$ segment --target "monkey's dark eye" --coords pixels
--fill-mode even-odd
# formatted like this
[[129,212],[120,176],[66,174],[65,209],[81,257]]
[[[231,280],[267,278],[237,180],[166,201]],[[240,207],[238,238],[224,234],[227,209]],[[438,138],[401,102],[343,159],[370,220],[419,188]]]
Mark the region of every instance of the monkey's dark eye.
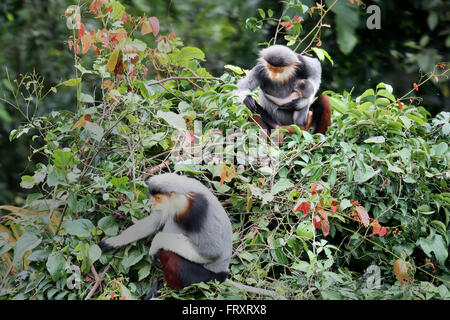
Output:
[[155,204],[156,203],[161,203],[163,200],[163,196],[160,194],[154,194],[153,196]]

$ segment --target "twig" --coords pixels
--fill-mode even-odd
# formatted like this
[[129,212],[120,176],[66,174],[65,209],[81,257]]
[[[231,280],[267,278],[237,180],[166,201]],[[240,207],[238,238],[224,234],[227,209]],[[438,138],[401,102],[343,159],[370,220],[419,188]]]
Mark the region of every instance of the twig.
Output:
[[160,164],[151,168],[147,169],[146,168],[142,174],[141,174],[139,178],[142,180],[145,180],[150,176],[161,170],[166,167],[170,164],[170,162],[169,160],[165,160]]
[[312,28],[308,34],[300,41],[299,42],[295,48],[294,51],[297,51],[299,47],[314,31],[317,28],[321,25],[322,25],[322,21],[328,12],[335,6],[338,1],[339,0],[335,0],[327,9],[327,10],[324,11],[316,25]]
[[147,82],[147,85],[150,86],[155,85],[159,85],[165,82],[171,81],[174,80],[184,80],[188,81],[197,80],[214,80],[223,81],[222,79],[214,77],[182,77],[174,76],[176,77],[171,77],[156,81],[152,82]]
[[100,276],[98,274],[95,269],[93,265],[91,265],[91,270],[93,274],[95,279],[95,283],[94,285],[84,300],[88,300],[91,299],[91,298],[101,283],[107,272],[110,268],[111,265],[107,265],[106,267]]
[[282,295],[279,294],[274,291],[269,290],[260,288],[257,288],[246,285],[227,279],[225,282],[230,284],[234,286],[239,289],[249,292],[273,297],[274,298],[281,300],[287,300],[287,298]]

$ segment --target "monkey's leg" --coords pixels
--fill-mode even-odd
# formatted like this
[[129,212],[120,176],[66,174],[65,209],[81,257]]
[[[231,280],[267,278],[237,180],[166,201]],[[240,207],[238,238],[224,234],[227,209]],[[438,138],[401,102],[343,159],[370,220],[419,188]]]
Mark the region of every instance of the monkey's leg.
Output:
[[149,291],[145,297],[144,300],[149,300],[154,297],[156,297],[155,298],[159,296],[158,292],[159,290],[163,285],[164,281],[161,279],[154,281]]
[[132,242],[149,236],[155,233],[159,227],[161,219],[161,213],[152,213],[147,217],[140,220],[117,236],[113,237],[107,239],[102,241],[98,244],[103,251],[115,250],[127,244]]
[[210,281],[215,279],[223,282],[229,276],[228,272],[220,272],[216,273],[206,269],[203,265],[188,260],[173,252],[166,250],[160,250],[160,258],[162,266],[163,277],[170,288],[177,290],[181,289],[194,283],[205,282]]
[[293,112],[293,118],[294,124],[295,124],[300,127],[306,127],[309,119],[309,109],[308,107],[304,107],[303,109],[297,110]]
[[161,249],[171,251],[177,254],[190,261],[196,262],[202,264],[210,263],[212,260],[202,256],[198,253],[196,249],[189,239],[189,238],[182,234],[167,233],[163,232],[158,232],[155,236],[152,242],[149,253],[152,256],[156,255]]

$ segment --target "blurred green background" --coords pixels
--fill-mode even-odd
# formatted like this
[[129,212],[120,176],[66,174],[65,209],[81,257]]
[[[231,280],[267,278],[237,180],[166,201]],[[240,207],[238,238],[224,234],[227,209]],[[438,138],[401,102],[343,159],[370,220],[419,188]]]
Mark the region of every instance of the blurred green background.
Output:
[[[420,70],[424,73],[432,71],[437,62],[447,62],[450,45],[450,1],[434,0],[391,1],[385,0],[364,2],[365,7],[375,4],[381,8],[381,29],[369,30],[366,26],[366,21],[369,16],[363,6],[359,7],[347,0],[339,0],[346,3],[346,10],[335,10],[323,20],[331,28],[323,28],[321,36],[322,46],[331,56],[334,61],[333,67],[328,61],[323,62],[323,76],[321,90],[333,90],[337,92],[351,91],[356,95],[382,81],[393,86],[395,95],[402,95],[411,90],[413,82],[419,82]],[[36,155],[30,158],[29,146],[31,137],[22,137],[10,144],[9,133],[23,121],[19,113],[8,105],[4,100],[11,101],[6,68],[12,80],[34,70],[45,79],[45,87],[49,88],[60,82],[74,77],[73,57],[67,48],[67,41],[71,31],[67,29],[64,14],[67,7],[76,4],[88,6],[91,1],[49,0],[2,0],[0,6],[0,99],[0,136],[0,204],[21,204],[24,191],[19,185],[21,175],[31,172]],[[162,35],[173,32],[182,39],[185,45],[198,47],[204,51],[207,59],[205,66],[212,75],[219,76],[224,72],[223,65],[230,64],[250,69],[254,64],[258,50],[274,35],[276,25],[265,25],[256,33],[246,29],[246,19],[258,15],[257,8],[272,9],[278,17],[283,10],[284,2],[272,0],[229,0],[225,1],[203,0],[122,0],[127,12],[137,15],[157,16],[160,21]],[[450,91],[449,82],[442,78],[438,83],[431,81],[420,87],[419,95],[423,98],[422,105],[433,115],[441,111],[450,111]],[[54,110],[74,109],[76,96],[73,91],[68,89],[46,99],[39,111],[42,116]],[[303,26],[305,35],[316,22],[305,15]],[[313,6],[314,1],[303,1],[304,5]]]

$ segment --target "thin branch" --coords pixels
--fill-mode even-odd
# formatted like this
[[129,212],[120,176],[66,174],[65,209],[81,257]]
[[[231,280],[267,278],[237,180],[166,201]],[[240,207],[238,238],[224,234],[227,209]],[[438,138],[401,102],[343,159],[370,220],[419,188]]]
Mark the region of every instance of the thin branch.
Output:
[[173,76],[175,77],[171,77],[156,81],[152,82],[147,82],[147,85],[150,86],[155,85],[159,85],[166,82],[174,80],[184,80],[188,81],[197,80],[215,80],[219,81],[224,82],[222,79],[214,77],[183,77]]
[[249,292],[262,295],[270,296],[277,299],[282,300],[287,300],[287,298],[282,295],[279,294],[274,291],[269,290],[260,288],[257,288],[246,285],[227,279],[225,282],[230,284],[234,286],[239,289]]
[[95,269],[93,265],[91,265],[91,270],[93,274],[95,279],[95,283],[94,285],[84,300],[88,300],[91,299],[91,298],[96,291],[98,287],[99,287],[111,265],[107,265],[106,267],[100,276],[98,274]]

